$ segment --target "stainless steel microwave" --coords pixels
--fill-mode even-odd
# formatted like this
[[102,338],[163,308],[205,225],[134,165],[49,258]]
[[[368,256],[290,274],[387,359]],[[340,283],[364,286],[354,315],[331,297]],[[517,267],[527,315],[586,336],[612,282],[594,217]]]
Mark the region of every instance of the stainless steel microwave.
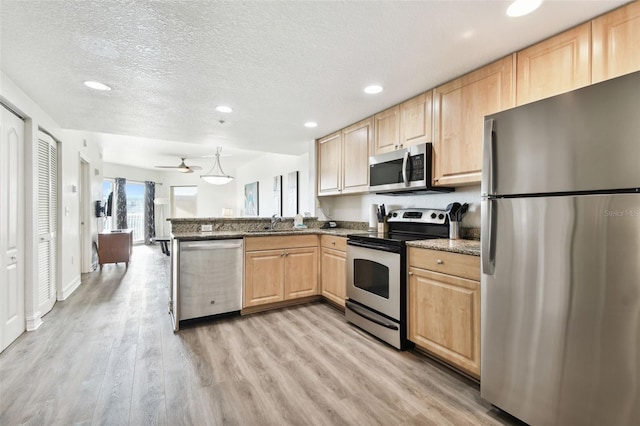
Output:
[[451,188],[432,188],[432,143],[424,143],[391,152],[369,157],[369,191],[376,193],[385,193],[394,194],[407,193],[452,192]]

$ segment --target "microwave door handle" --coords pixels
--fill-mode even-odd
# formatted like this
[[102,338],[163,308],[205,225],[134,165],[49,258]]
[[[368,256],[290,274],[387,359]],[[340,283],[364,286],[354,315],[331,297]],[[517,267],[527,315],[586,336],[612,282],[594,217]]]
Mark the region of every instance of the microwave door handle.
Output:
[[407,150],[404,155],[403,159],[402,172],[403,181],[405,186],[409,185],[407,166],[408,168],[409,151]]

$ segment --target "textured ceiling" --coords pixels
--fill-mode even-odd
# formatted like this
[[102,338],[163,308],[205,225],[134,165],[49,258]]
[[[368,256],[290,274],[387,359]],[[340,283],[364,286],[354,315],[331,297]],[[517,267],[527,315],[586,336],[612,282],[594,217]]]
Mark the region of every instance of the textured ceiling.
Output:
[[[144,144],[144,150],[156,149],[160,155],[197,156],[220,145],[232,149],[298,154],[306,151],[308,142],[498,58],[621,5],[624,1],[547,1],[532,15],[515,19],[504,16],[508,1],[268,1],[32,1],[0,0],[0,55],[2,71],[66,129],[176,141],[176,146]],[[113,87],[111,92],[94,92],[81,83],[86,80],[97,80]],[[363,87],[376,82],[386,88],[380,95],[364,95]],[[105,159],[116,158],[108,150],[131,139],[115,139],[105,146]],[[151,166],[144,158],[119,158],[118,163]],[[217,105],[230,105],[235,111],[227,115],[214,111]],[[319,123],[316,129],[303,128],[303,123],[311,120]]]

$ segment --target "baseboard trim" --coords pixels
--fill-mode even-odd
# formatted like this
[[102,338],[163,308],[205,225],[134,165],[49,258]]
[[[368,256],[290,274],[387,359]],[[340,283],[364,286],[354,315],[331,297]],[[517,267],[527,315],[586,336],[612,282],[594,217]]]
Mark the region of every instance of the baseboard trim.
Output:
[[29,331],[34,331],[38,329],[42,324],[43,323],[41,317],[40,312],[38,312],[31,316],[26,318],[26,330]]
[[60,301],[66,300],[81,284],[81,276],[79,275],[69,283],[57,292],[57,300]]
[[241,315],[248,315],[265,311],[287,307],[291,306],[320,301],[321,297],[318,295],[313,295],[315,296],[310,296],[267,304],[261,305],[256,306],[246,307],[241,310]]

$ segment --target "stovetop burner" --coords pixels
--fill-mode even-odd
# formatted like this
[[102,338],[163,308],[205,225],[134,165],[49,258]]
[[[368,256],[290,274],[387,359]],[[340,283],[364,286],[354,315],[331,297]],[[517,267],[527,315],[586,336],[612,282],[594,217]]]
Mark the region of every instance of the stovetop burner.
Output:
[[351,234],[347,236],[349,239],[373,242],[380,244],[396,245],[403,246],[406,241],[422,240],[448,237],[449,225],[445,212],[443,210],[431,209],[402,209],[389,212],[388,225],[389,231],[385,233],[372,232]]
[[398,243],[400,244],[409,241],[430,239],[443,238],[439,236],[427,235],[414,234],[398,232],[390,232],[382,233],[374,232],[365,233],[349,234],[348,237],[352,239],[366,240],[371,241],[377,241],[382,240],[386,242],[393,243]]

